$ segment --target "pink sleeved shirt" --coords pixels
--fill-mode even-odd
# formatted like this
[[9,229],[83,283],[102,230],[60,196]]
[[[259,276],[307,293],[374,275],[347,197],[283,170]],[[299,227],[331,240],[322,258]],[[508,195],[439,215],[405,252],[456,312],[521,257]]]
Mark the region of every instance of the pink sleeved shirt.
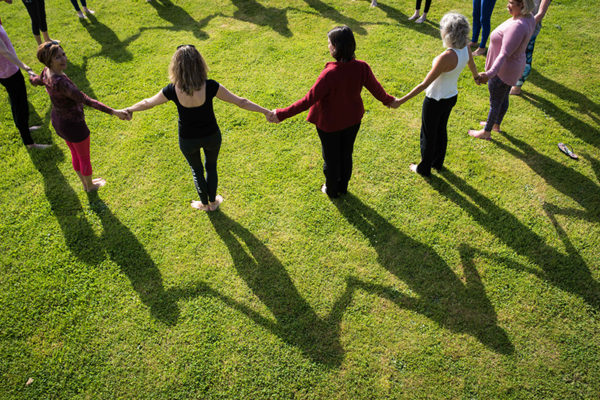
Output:
[[506,85],[515,85],[522,74],[524,70],[526,62],[525,51],[536,24],[534,17],[530,13],[528,16],[520,17],[516,19],[510,18],[495,29],[490,36],[490,44],[487,55],[485,67],[488,77],[491,78],[497,75]]
[[[0,55],[0,79],[5,79],[10,77],[16,73],[19,69],[19,67],[6,58]],[[10,40],[6,32],[0,23],[0,40],[2,40],[8,49],[14,53],[14,49]]]

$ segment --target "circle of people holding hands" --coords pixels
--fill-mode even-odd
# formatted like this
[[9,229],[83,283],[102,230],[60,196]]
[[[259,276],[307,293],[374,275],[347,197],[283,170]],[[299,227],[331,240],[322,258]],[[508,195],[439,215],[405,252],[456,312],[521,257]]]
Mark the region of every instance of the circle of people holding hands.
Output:
[[[509,0],[507,6],[510,17],[491,33],[484,72],[479,73],[473,59],[472,47],[485,50],[486,24],[478,20],[470,40],[470,24],[463,15],[453,12],[445,14],[440,22],[440,33],[445,50],[433,59],[431,68],[422,81],[403,97],[397,98],[387,93],[378,81],[367,62],[355,59],[356,42],[352,30],[346,26],[337,27],[328,32],[328,49],[334,61],[328,62],[306,95],[287,107],[270,110],[235,94],[214,80],[208,78],[208,66],[200,53],[193,44],[177,46],[169,67],[170,83],[153,96],[120,110],[109,107],[81,92],[65,73],[68,63],[67,55],[59,42],[48,38],[47,30],[42,31],[45,41],[38,46],[37,58],[45,66],[39,75],[19,60],[0,21],[0,81],[8,91],[14,120],[24,144],[31,148],[44,148],[48,145],[34,143],[28,121],[28,107],[24,81],[19,69],[27,71],[31,84],[45,87],[52,103],[51,122],[56,132],[66,143],[71,153],[72,165],[86,191],[93,191],[105,185],[105,179],[94,178],[90,158],[90,131],[85,121],[83,110],[84,105],[129,121],[135,112],[145,111],[170,101],[176,103],[179,119],[179,147],[190,167],[199,199],[190,203],[193,208],[206,211],[216,211],[224,198],[217,194],[218,179],[217,162],[221,144],[221,134],[213,108],[213,98],[233,104],[243,109],[264,114],[269,122],[278,123],[309,109],[307,120],[315,125],[321,143],[325,181],[320,190],[332,199],[346,194],[351,176],[353,147],[364,113],[361,91],[363,86],[386,107],[396,108],[425,90],[420,137],[421,162],[409,165],[411,170],[423,176],[430,176],[432,168],[439,171],[443,169],[447,145],[447,123],[458,96],[458,78],[467,65],[476,84],[487,84],[490,104],[488,115],[477,130],[469,130],[468,134],[476,138],[489,140],[493,130],[498,132],[509,105],[509,94],[523,83],[531,63],[526,51],[539,30],[539,13],[545,14],[549,0],[537,0]],[[480,6],[478,12],[489,7],[485,0],[474,0],[474,20],[477,2]],[[478,42],[479,30],[482,26],[482,47]],[[36,0],[23,0],[26,5]],[[91,12],[82,1],[86,13]]]

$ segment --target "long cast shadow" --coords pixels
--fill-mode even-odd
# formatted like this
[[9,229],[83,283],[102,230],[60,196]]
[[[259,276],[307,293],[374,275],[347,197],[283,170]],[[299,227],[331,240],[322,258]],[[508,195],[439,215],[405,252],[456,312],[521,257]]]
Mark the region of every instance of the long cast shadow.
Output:
[[107,57],[118,63],[130,61],[133,59],[133,55],[127,48],[131,42],[135,41],[140,36],[140,32],[122,41],[118,37],[108,26],[102,23],[93,15],[88,15],[88,19],[81,19],[80,22],[92,38],[101,45],[100,51],[93,56]]
[[497,325],[497,315],[485,293],[485,289],[477,272],[470,258],[472,251],[466,246],[461,246],[460,251],[466,281],[465,285],[433,249],[411,238],[400,231],[367,205],[351,194],[347,194],[334,203],[345,218],[367,238],[377,253],[379,264],[408,285],[410,289],[417,296],[409,296],[389,287],[361,281],[355,278],[349,279],[347,293],[342,298],[349,296],[353,288],[360,288],[388,299],[401,307],[423,315],[454,332],[466,333],[475,337],[482,343],[494,351],[503,354],[513,354],[514,348],[505,331]]
[[[600,284],[593,278],[589,269],[581,256],[570,242],[566,242],[566,254],[561,253],[546,243],[544,239],[531,230],[510,213],[495,204],[449,170],[443,170],[442,175],[444,180],[432,175],[429,181],[433,188],[467,212],[478,223],[485,229],[519,254],[525,257],[541,269],[533,268],[521,265],[515,262],[506,264],[508,267],[528,272],[567,292],[578,296],[595,309],[600,308]],[[565,243],[566,233],[560,237]]]
[[209,38],[209,35],[203,30],[213,18],[222,14],[218,13],[208,16],[197,22],[186,10],[181,7],[176,5],[169,0],[153,0],[148,2],[151,6],[155,8],[159,17],[172,24],[170,27],[163,27],[143,28],[140,30],[161,29],[165,29],[175,31],[190,31],[198,40],[205,40]]
[[57,145],[43,151],[29,151],[30,158],[43,178],[44,190],[52,211],[57,220],[68,248],[73,255],[88,265],[97,265],[106,259],[106,253],[115,262],[130,280],[133,288],[139,295],[143,303],[150,308],[151,315],[169,325],[177,323],[179,312],[174,299],[166,295],[159,270],[134,234],[114,216],[110,210],[95,192],[88,195],[92,209],[100,218],[104,232],[99,238],[87,219],[79,198],[57,166],[66,157]]
[[346,25],[351,28],[354,33],[361,35],[366,35],[367,31],[363,28],[361,22],[349,17],[342,14],[335,8],[331,6],[320,0],[304,0],[305,4],[306,3],[323,17],[331,20],[337,24]]
[[378,2],[378,7],[387,14],[388,18],[395,20],[399,24],[404,28],[412,29],[423,34],[428,35],[436,39],[440,39],[441,40],[439,28],[434,25],[429,23],[417,24],[412,21],[408,21],[408,16],[404,14],[398,10],[390,6],[380,2]]
[[530,145],[512,136],[505,132],[500,133],[519,149],[516,149],[499,142],[495,141],[497,146],[523,161],[535,172],[554,188],[578,203],[585,209],[585,213],[580,213],[587,221],[594,222],[600,221],[600,197],[599,199],[600,187],[594,181],[572,168],[567,167],[549,157],[538,152]]
[[254,0],[231,0],[234,6],[238,8],[233,15],[234,18],[239,20],[261,26],[268,26],[276,32],[285,37],[290,37],[293,35],[288,26],[287,9],[282,9],[271,7],[266,7]]
[[319,317],[307,302],[301,296],[282,264],[263,243],[244,227],[223,213],[209,213],[210,220],[215,230],[229,249],[235,267],[239,275],[258,298],[267,306],[274,316],[276,321],[272,322],[246,307],[214,291],[204,290],[232,305],[269,329],[288,343],[299,348],[306,356],[315,361],[328,366],[339,366],[343,358],[343,350],[339,341],[339,321],[333,321]]
[[592,101],[584,95],[559,83],[545,77],[538,72],[534,71],[531,75],[528,81],[541,88],[559,97],[572,103],[571,112],[561,109],[550,100],[524,90],[522,93],[522,97],[530,101],[533,105],[551,116],[566,130],[587,143],[600,149],[600,133],[597,127],[593,126],[579,118],[577,114],[587,115],[593,119],[596,124],[600,124],[600,106]]

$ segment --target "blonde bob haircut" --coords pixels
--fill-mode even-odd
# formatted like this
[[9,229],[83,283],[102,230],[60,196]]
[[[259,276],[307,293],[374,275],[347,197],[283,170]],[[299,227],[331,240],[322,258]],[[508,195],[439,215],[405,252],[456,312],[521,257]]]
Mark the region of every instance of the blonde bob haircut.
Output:
[[196,48],[192,45],[183,45],[178,47],[172,58],[169,68],[169,77],[172,83],[186,94],[191,96],[194,91],[200,90],[206,81],[207,77],[208,68],[203,58]]
[[37,55],[38,60],[46,66],[50,68],[52,60],[61,48],[59,42],[55,41],[50,41],[42,43],[38,46]]
[[535,5],[533,0],[521,0],[521,14],[522,16],[526,16],[534,11]]
[[445,47],[449,48],[462,49],[467,45],[470,31],[470,26],[466,17],[459,13],[454,12],[450,12],[445,14],[440,21],[440,34]]

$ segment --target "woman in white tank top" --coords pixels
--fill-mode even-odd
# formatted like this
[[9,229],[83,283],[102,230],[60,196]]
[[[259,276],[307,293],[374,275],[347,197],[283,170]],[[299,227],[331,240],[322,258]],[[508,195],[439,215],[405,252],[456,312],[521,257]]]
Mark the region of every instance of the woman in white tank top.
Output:
[[410,169],[424,176],[429,176],[431,172],[431,167],[441,171],[444,162],[447,144],[447,124],[450,113],[457,100],[457,79],[467,63],[476,83],[479,84],[479,76],[469,48],[467,44],[470,31],[469,23],[463,15],[456,13],[447,13],[440,22],[440,31],[444,46],[448,48],[433,60],[432,67],[423,81],[403,97],[394,101],[390,106],[396,108],[426,89],[426,96],[423,103],[421,133],[420,140],[422,161],[418,164],[410,164]]

